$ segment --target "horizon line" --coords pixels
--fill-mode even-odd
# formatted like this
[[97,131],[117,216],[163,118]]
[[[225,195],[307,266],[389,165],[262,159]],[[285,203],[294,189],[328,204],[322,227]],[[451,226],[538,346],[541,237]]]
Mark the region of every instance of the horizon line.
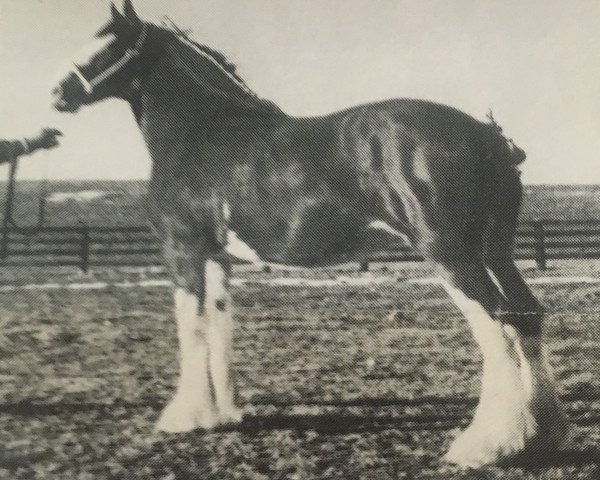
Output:
[[[45,179],[41,178],[27,178],[17,179],[15,182],[16,186],[20,183],[62,182],[79,182],[84,183],[96,182],[100,183],[115,182],[149,182],[151,178],[141,178],[123,178],[119,179],[111,178],[49,178]],[[523,187],[534,186],[559,187],[571,187],[575,186],[580,187],[600,187],[600,182],[592,183],[559,183],[537,182],[523,182]],[[0,184],[7,184],[8,180],[0,179]]]

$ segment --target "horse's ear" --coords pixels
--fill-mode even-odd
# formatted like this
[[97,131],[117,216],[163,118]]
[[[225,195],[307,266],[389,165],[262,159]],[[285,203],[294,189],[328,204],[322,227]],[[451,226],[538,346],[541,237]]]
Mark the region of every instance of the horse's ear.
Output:
[[123,9],[126,20],[127,19],[133,23],[139,22],[139,18],[136,13],[131,0],[124,0],[123,5]]
[[122,14],[119,12],[117,8],[113,2],[111,2],[111,6],[110,7],[113,20],[117,21],[123,18]]

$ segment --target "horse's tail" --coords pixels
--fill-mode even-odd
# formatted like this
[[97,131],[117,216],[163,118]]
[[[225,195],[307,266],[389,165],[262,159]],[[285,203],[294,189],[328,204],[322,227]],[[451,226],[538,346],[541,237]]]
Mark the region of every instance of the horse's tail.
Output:
[[485,126],[489,128],[488,135],[489,133],[487,144],[488,155],[494,159],[499,166],[515,166],[523,163],[526,158],[526,155],[523,149],[517,146],[511,138],[506,138],[502,133],[502,129],[495,124]]
[[491,110],[486,114],[489,122],[482,124],[484,131],[482,137],[486,146],[488,151],[488,155],[505,165],[517,165],[523,162],[526,157],[525,151],[516,145],[511,138],[506,138],[503,133],[503,129],[495,119]]
[[488,181],[489,191],[489,220],[485,242],[487,250],[496,254],[509,255],[512,251],[514,238],[516,231],[523,191],[518,165],[522,163],[526,157],[524,150],[519,147],[510,139],[506,139],[500,132],[496,130],[494,141],[490,143],[491,148],[488,154],[491,159],[488,169],[489,175]]
[[525,152],[514,145],[512,141],[506,140],[506,147],[500,157],[495,158],[496,167],[489,170],[492,174],[490,189],[491,195],[488,213],[488,221],[484,236],[483,251],[485,264],[495,277],[507,302],[506,320],[511,322],[522,333],[539,335],[544,309],[526,284],[514,262],[514,246],[523,191],[518,165],[525,159]]
[[509,149],[508,155],[511,164],[516,165],[521,164],[526,158],[526,153],[512,141],[512,138],[507,140],[508,149]]

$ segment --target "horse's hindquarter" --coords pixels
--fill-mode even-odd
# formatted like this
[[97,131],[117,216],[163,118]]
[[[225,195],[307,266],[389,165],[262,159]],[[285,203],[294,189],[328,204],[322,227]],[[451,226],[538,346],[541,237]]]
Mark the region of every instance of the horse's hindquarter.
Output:
[[483,124],[466,114],[450,107],[420,100],[398,99],[369,105],[348,111],[342,118],[344,139],[343,148],[357,161],[362,189],[366,197],[371,199],[371,214],[383,220],[396,230],[406,234],[416,248],[428,253],[428,245],[445,236],[445,243],[462,243],[473,222],[479,222],[485,215],[493,191],[494,165],[490,160],[496,156],[495,142],[505,141],[492,126]]

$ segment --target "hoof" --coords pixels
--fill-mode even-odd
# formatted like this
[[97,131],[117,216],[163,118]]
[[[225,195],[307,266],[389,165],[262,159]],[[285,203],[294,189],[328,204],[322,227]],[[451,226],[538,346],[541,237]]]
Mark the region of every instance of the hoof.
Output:
[[464,468],[478,468],[485,465],[498,463],[507,453],[506,448],[497,441],[495,447],[490,440],[476,434],[473,428],[470,427],[459,435],[453,442],[450,448],[443,459],[446,461]]
[[467,468],[478,468],[485,465],[506,463],[520,459],[533,459],[546,457],[565,444],[567,436],[567,426],[560,420],[549,428],[541,428],[528,422],[527,424],[520,423],[511,428],[498,428],[500,425],[491,422],[487,425],[472,425],[456,438],[444,458],[448,462]]
[[217,417],[214,412],[210,407],[201,407],[186,400],[181,400],[176,397],[168,404],[162,412],[155,428],[158,431],[173,433],[187,432],[196,429],[212,430],[219,422]]
[[241,423],[243,418],[243,410],[239,408],[235,407],[231,407],[227,409],[219,412],[218,421],[219,425],[230,426],[237,425]]

